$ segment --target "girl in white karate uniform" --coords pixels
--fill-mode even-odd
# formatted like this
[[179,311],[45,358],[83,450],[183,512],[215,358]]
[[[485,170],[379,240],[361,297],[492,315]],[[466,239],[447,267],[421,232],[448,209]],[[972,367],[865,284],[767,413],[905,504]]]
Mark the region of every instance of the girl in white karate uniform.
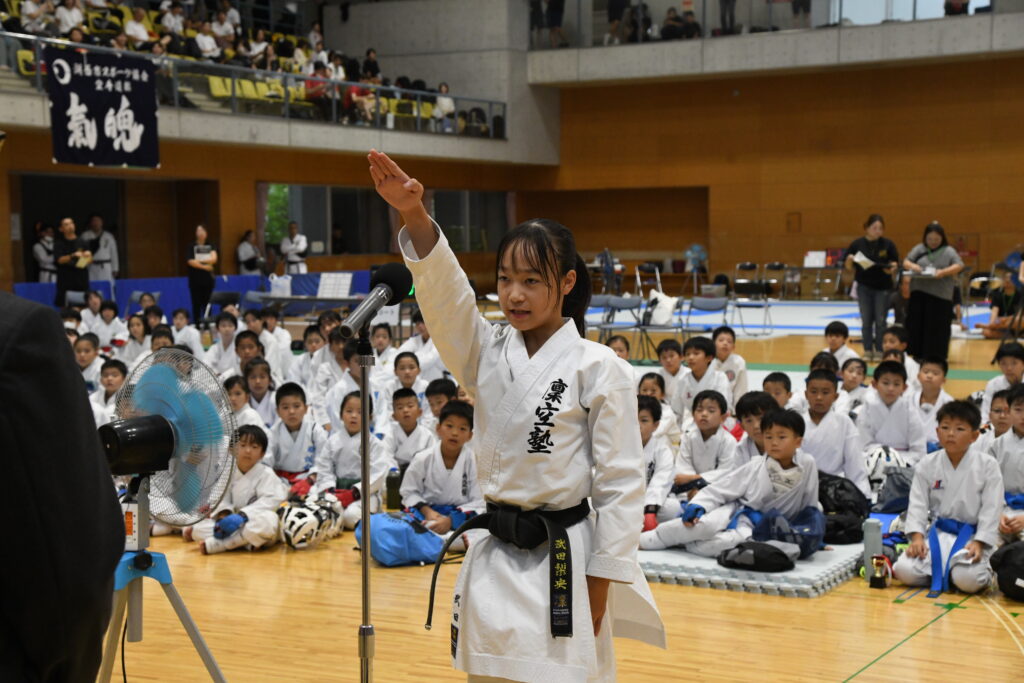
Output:
[[248,425],[258,426],[267,434],[269,443],[267,451],[272,452],[271,430],[266,427],[264,420],[254,408],[249,405],[250,395],[247,383],[243,377],[235,375],[224,382],[224,388],[233,411],[236,427]]
[[248,425],[239,428],[235,467],[229,487],[217,507],[208,518],[182,531],[184,539],[199,541],[203,554],[211,554],[243,547],[258,548],[271,545],[277,540],[279,520],[276,509],[286,500],[287,489],[270,468],[263,466],[261,462],[268,444],[264,431],[259,427]]
[[[236,354],[234,340],[237,327],[237,318],[230,313],[222,312],[216,317],[216,327],[218,335],[217,341],[206,351],[204,359],[205,363],[224,379],[228,379],[223,374],[236,369],[238,359]],[[239,372],[231,372],[229,376],[242,373]]]
[[[450,641],[454,667],[469,673],[469,680],[555,681],[577,683],[615,680],[612,632],[664,646],[664,630],[636,556],[644,492],[641,446],[633,370],[605,346],[585,340],[580,333],[589,296],[589,276],[568,229],[548,221],[531,221],[506,234],[498,249],[498,296],[510,326],[491,325],[479,313],[474,292],[445,238],[422,206],[423,185],[407,176],[386,154],[370,152],[370,173],[380,195],[401,213],[405,224],[398,241],[414,277],[419,304],[445,365],[476,400],[476,442],[478,475],[489,512],[470,521],[489,520],[493,533],[471,544],[456,583]],[[550,534],[532,533],[529,522],[549,528]],[[585,516],[588,497],[598,515]]]
[[326,447],[317,453],[314,470],[315,480],[312,490],[314,496],[324,491],[332,491],[344,508],[343,520],[346,528],[351,529],[361,520],[361,507],[368,499],[371,513],[379,512],[383,504],[381,494],[387,473],[395,465],[385,452],[379,439],[370,437],[370,482],[361,482],[361,394],[357,391],[351,393],[342,400],[341,409],[343,427],[331,434]]
[[254,358],[245,363],[243,375],[250,393],[249,404],[259,415],[265,427],[271,428],[277,419],[277,415],[275,395],[275,385],[269,363],[264,358]]
[[660,422],[666,419],[661,412],[662,405],[655,397],[640,394],[638,398],[638,409],[640,432],[643,445],[644,466],[646,490],[645,497],[643,530],[648,531],[655,528],[659,522],[678,516],[680,508],[677,500],[673,497],[670,504],[666,505],[670,498],[675,468],[675,455],[666,438],[659,436]]
[[149,351],[151,347],[150,329],[144,316],[140,314],[134,314],[128,318],[128,339],[117,351],[117,358],[130,367],[138,358]]
[[302,386],[306,392],[312,391],[315,369],[312,362],[315,353],[325,345],[325,340],[317,325],[308,325],[304,332],[303,337],[305,352],[294,359],[287,373],[287,381],[296,383]]
[[841,371],[842,384],[839,389],[839,395],[834,407],[837,412],[848,414],[864,402],[866,394],[871,388],[863,382],[867,373],[867,366],[864,360],[860,358],[850,358],[844,362]]
[[101,348],[121,345],[128,339],[128,330],[124,321],[117,317],[117,305],[112,301],[104,301],[100,307],[99,317],[89,324],[89,331],[97,336]]
[[682,433],[675,413],[666,399],[664,376],[655,372],[643,374],[639,382],[638,395],[652,396],[658,400],[661,407],[661,417],[654,437],[663,437],[674,451],[678,450],[682,437]]

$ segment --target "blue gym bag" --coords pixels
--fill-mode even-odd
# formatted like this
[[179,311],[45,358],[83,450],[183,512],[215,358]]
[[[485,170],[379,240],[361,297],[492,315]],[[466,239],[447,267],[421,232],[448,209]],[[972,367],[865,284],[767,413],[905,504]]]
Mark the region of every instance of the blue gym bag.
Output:
[[[370,556],[384,566],[391,567],[427,563],[434,563],[444,544],[444,538],[424,527],[412,514],[396,512],[374,514],[370,516],[371,543]],[[361,525],[356,525],[355,532],[357,542],[363,547]]]

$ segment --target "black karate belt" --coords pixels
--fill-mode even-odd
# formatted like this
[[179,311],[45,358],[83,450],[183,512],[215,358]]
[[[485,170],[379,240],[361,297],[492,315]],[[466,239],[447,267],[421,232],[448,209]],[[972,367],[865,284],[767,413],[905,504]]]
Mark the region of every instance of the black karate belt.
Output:
[[92,261],[93,266],[94,265],[103,265],[111,263],[111,260],[107,259],[109,260],[96,260]]
[[448,538],[435,563],[429,596],[428,613],[425,629],[431,630],[436,581],[440,567],[452,542],[465,532],[473,529],[484,528],[500,540],[526,550],[533,550],[547,539],[549,556],[550,629],[552,637],[572,637],[572,573],[571,550],[567,529],[587,518],[590,512],[590,505],[584,499],[580,504],[572,508],[557,511],[539,510],[524,511],[516,506],[488,503],[486,512],[469,519]]

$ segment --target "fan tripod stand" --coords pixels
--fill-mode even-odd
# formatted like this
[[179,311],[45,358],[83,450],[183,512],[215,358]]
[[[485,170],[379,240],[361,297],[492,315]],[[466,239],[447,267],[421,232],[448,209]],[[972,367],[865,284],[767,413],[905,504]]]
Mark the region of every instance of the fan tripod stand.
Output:
[[127,538],[126,549],[115,571],[115,587],[113,613],[108,628],[98,680],[104,683],[110,681],[121,629],[127,613],[127,641],[142,642],[143,579],[147,577],[158,581],[204,664],[212,680],[222,683],[226,680],[180,595],[173,584],[166,556],[162,553],[148,551],[150,515],[149,510],[149,477],[137,476],[132,479],[126,499],[125,523]]

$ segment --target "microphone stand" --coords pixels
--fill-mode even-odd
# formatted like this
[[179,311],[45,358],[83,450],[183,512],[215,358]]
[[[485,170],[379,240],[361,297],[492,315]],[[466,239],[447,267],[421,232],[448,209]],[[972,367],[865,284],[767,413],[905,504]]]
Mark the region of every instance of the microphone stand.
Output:
[[371,683],[373,679],[373,658],[375,654],[375,632],[370,620],[370,527],[369,521],[372,496],[369,492],[370,470],[370,408],[369,375],[375,361],[369,335],[369,320],[358,331],[358,362],[361,369],[360,377],[361,413],[361,487],[362,499],[361,516],[362,538],[361,563],[362,581],[362,623],[358,631],[359,653],[361,670],[360,683]]

